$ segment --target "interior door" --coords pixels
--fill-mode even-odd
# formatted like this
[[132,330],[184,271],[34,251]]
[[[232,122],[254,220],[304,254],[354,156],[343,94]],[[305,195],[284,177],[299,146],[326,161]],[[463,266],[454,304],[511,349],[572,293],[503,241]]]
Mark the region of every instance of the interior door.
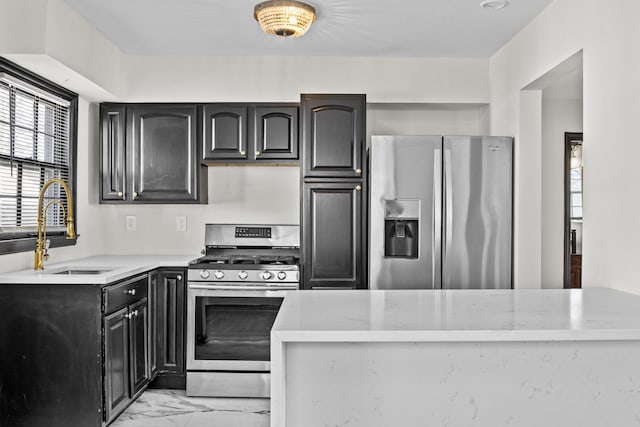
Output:
[[443,272],[442,289],[495,289],[512,287],[512,167],[513,139],[506,137],[475,137],[454,136],[443,138]]
[[[370,208],[370,289],[431,289],[440,287],[441,185],[441,166],[442,136],[372,136],[370,153],[370,177],[371,181]],[[409,244],[409,240],[414,240],[413,244],[417,244],[417,253],[404,253],[400,250],[391,252],[388,246],[400,247]],[[408,221],[415,221],[412,230],[404,229]]]

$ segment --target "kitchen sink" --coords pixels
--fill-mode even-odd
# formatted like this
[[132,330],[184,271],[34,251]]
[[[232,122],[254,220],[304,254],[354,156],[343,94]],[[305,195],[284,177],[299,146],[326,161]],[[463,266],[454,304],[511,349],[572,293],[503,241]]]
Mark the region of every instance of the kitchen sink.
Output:
[[59,275],[97,275],[108,272],[113,270],[115,268],[102,266],[98,267],[83,267],[80,266],[76,267],[62,267],[50,270],[42,271],[46,274]]
[[96,270],[76,269],[67,269],[69,270],[64,270],[56,272],[50,274],[63,275],[61,274],[68,275],[95,275],[104,273],[111,270]]

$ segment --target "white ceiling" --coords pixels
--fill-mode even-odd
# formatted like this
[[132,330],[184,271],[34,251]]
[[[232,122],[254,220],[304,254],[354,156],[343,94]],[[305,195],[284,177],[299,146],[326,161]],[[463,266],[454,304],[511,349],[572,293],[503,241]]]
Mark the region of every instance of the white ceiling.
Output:
[[516,34],[553,0],[511,0],[508,7],[494,12],[480,8],[480,0],[306,0],[317,9],[317,19],[305,37],[294,39],[286,39],[264,34],[253,17],[253,8],[260,0],[64,0],[124,52],[140,54],[271,56],[275,55],[420,57],[489,57]]

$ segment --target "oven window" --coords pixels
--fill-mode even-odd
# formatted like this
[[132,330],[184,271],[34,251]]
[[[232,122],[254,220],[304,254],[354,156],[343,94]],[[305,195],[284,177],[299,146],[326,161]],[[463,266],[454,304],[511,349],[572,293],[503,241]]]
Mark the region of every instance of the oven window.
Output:
[[274,297],[196,297],[195,323],[196,327],[195,354],[195,360],[225,360],[270,361],[270,332],[283,299]]

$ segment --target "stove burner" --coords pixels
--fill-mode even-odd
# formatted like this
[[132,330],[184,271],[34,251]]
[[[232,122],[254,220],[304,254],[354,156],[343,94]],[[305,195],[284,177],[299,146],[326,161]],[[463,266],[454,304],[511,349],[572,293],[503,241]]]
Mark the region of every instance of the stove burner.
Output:
[[195,263],[202,264],[218,264],[241,265],[297,265],[299,260],[297,256],[293,255],[271,255],[267,254],[263,255],[240,255],[207,255],[195,261]]

